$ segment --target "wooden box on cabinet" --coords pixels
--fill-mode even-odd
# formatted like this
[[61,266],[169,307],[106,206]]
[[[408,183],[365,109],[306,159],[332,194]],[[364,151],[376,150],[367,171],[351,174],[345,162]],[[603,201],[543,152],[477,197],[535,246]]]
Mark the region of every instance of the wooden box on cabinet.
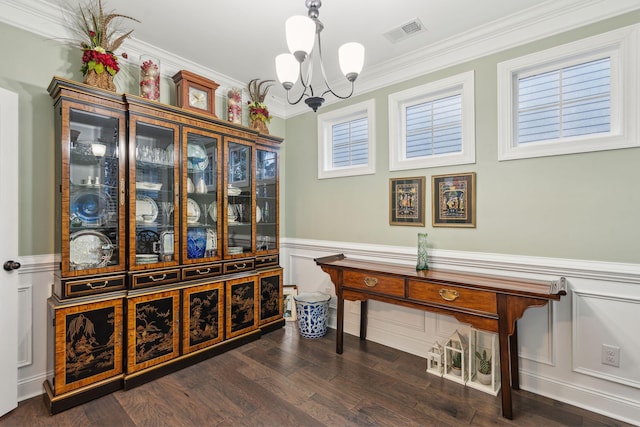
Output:
[[260,296],[259,305],[259,326],[282,319],[283,313],[282,269],[278,268],[273,270],[263,271],[259,273],[259,292]]
[[62,302],[54,296],[48,300],[53,320],[54,367],[55,379],[51,389],[54,397],[111,379],[119,380],[122,374],[123,296],[91,302]]
[[226,283],[226,333],[225,338],[232,338],[254,330],[258,328],[258,315],[257,304],[259,299],[258,294],[258,282],[257,275],[253,274],[245,277],[229,280]]
[[187,288],[183,290],[183,322],[182,327],[183,353],[186,354],[212,345],[222,341],[224,337],[224,282],[215,282]]
[[169,290],[127,298],[127,328],[128,332],[127,349],[127,373],[130,374],[159,364],[179,356],[179,338],[180,290]]

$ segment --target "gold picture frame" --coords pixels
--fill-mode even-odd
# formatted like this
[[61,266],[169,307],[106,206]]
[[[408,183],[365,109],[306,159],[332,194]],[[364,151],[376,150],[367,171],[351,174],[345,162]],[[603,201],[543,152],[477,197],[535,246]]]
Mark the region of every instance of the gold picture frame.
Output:
[[459,227],[476,228],[476,172],[469,173],[438,175],[432,176],[432,223],[433,227]]
[[298,295],[297,285],[284,285],[283,288],[283,316],[286,321],[293,321],[297,320],[296,309],[296,303],[294,297]]
[[408,178],[390,178],[390,184],[389,195],[390,199],[389,204],[389,221],[390,225],[419,226],[425,226],[425,177],[410,177]]

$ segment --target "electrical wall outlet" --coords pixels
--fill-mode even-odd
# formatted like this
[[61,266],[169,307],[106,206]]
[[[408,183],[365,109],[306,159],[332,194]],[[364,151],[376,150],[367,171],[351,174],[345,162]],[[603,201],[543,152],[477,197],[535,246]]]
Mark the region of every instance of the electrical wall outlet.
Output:
[[619,367],[620,352],[620,348],[612,345],[602,344],[602,364],[613,366],[615,367]]

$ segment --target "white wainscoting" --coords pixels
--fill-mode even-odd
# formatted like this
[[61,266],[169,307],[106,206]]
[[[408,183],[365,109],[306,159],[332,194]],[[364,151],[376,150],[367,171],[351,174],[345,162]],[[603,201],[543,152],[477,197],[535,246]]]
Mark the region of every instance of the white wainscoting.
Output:
[[[640,426],[640,393],[638,386],[640,359],[640,339],[636,327],[640,300],[640,265],[498,254],[431,250],[429,265],[434,268],[536,279],[555,280],[563,276],[567,278],[569,291],[560,301],[528,309],[518,323],[520,388]],[[299,292],[325,292],[335,296],[334,288],[328,276],[314,262],[315,258],[341,253],[350,258],[414,265],[416,261],[416,248],[341,242],[281,238],[281,264],[284,268],[284,284],[296,284]],[[457,329],[467,328],[452,317],[370,301],[367,339],[424,357],[435,340],[442,343]],[[345,333],[359,334],[359,302],[345,301]],[[602,343],[621,347],[621,361],[619,369],[600,363]],[[329,326],[335,328],[335,305],[332,306]]]
[[18,371],[18,399],[21,401],[44,393],[43,384],[44,380],[53,375],[48,370],[52,363],[52,357],[47,350],[47,335],[48,317],[47,300],[51,294],[51,286],[53,282],[56,263],[60,260],[52,254],[18,258],[23,266],[18,270],[19,276],[19,320],[18,329],[19,337],[18,358],[19,362]]
[[[558,302],[528,309],[518,323],[521,388],[565,402],[633,424],[640,425],[640,396],[638,371],[640,350],[637,320],[640,297],[640,265],[479,253],[433,250],[430,254],[430,265],[435,268],[552,280],[564,275],[568,281],[570,293]],[[19,401],[41,394],[43,381],[51,375],[52,358],[47,349],[48,310],[47,303],[58,257],[53,255],[21,257],[20,281],[19,368]],[[281,238],[281,264],[285,269],[284,284],[297,284],[300,293],[316,291],[335,294],[328,276],[313,262],[315,258],[343,252],[347,257],[414,265],[417,248]],[[443,342],[458,328],[466,328],[453,318],[372,301],[370,305],[368,339],[424,357],[428,348],[435,341]],[[356,336],[359,331],[359,303],[347,302],[345,309],[345,331]],[[616,368],[599,363],[602,343],[621,347],[620,367]],[[335,313],[331,314],[330,327],[335,327]]]

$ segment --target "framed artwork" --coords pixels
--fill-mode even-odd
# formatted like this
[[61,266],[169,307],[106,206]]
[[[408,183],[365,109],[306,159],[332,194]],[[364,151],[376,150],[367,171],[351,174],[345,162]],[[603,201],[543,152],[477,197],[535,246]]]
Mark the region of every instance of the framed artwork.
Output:
[[283,316],[286,321],[295,321],[297,317],[296,314],[296,309],[294,296],[297,296],[297,285],[287,285],[283,287]]
[[390,225],[425,226],[425,177],[413,177],[409,178],[390,178],[390,195]]
[[436,175],[432,176],[433,213],[432,224],[435,227],[467,227],[472,228],[476,226],[476,221],[475,212],[476,208],[475,197],[475,187],[476,175],[474,171],[470,173],[441,175]]

